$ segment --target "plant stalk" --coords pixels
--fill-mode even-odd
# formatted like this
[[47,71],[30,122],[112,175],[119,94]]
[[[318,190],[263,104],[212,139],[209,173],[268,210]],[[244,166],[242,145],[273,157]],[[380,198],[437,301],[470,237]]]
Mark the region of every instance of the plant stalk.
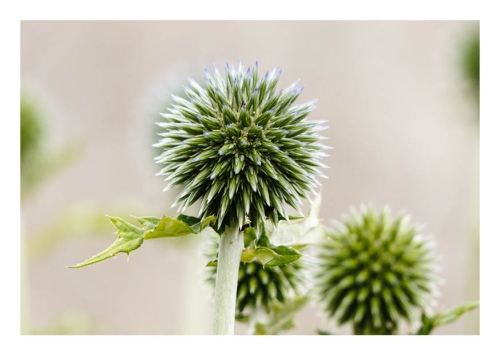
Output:
[[221,237],[219,249],[215,289],[214,304],[214,335],[234,335],[235,314],[237,290],[239,268],[243,246],[243,232],[240,232],[238,226],[234,224],[227,227],[225,232]]

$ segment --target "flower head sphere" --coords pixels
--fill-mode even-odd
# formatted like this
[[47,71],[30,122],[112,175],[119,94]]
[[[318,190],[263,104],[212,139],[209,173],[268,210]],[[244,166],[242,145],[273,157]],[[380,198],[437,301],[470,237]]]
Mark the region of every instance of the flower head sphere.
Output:
[[351,323],[355,334],[396,334],[403,322],[415,327],[420,312],[429,310],[433,303],[438,281],[431,241],[419,234],[417,228],[409,223],[409,216],[402,214],[392,218],[388,207],[380,211],[362,206],[360,211],[352,210],[349,216],[344,217],[343,221],[334,224],[334,228],[327,233],[328,239],[322,244],[318,253],[319,268],[316,274],[317,290],[320,300],[327,315],[335,319],[338,324]]
[[190,87],[184,87],[189,100],[173,97],[175,102],[166,114],[161,114],[167,121],[157,124],[167,130],[159,135],[163,137],[155,146],[165,149],[155,160],[166,166],[157,174],[166,176],[167,188],[184,186],[174,204],[183,209],[197,201],[201,202],[200,217],[214,215],[218,216],[218,226],[237,225],[241,228],[247,219],[257,228],[266,218],[270,218],[276,223],[281,218],[289,218],[284,207],[288,205],[299,211],[300,198],[307,198],[319,183],[314,176],[324,176],[318,169],[324,166],[319,160],[326,155],[323,151],[327,147],[317,142],[323,138],[317,134],[324,128],[319,126],[320,121],[307,121],[306,118],[314,108],[314,102],[293,105],[304,88],[298,88],[296,83],[281,91],[276,89],[281,71],[274,70],[259,79],[257,62],[254,68],[245,70],[240,63],[237,69],[226,66],[226,72],[224,76],[214,67],[212,74],[205,69],[204,88],[190,79]]

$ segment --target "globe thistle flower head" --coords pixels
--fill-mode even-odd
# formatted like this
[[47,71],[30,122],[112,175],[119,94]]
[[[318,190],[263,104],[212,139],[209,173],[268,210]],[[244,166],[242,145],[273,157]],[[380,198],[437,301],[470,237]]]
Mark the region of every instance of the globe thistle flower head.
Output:
[[309,198],[309,193],[320,185],[315,176],[324,176],[318,168],[325,167],[319,160],[326,155],[322,152],[326,147],[318,142],[323,138],[317,133],[325,128],[319,126],[321,122],[305,120],[315,107],[313,101],[297,105],[295,101],[303,90],[295,83],[283,90],[276,90],[281,71],[274,70],[259,79],[258,66],[246,69],[241,64],[236,68],[227,66],[223,76],[215,66],[212,73],[205,69],[204,87],[191,80],[185,90],[188,100],[173,96],[175,102],[163,116],[165,121],[157,124],[165,130],[156,146],[164,149],[163,153],[156,158],[156,162],[165,165],[158,174],[166,177],[167,188],[183,187],[174,204],[179,205],[182,210],[197,201],[201,202],[200,217],[214,215],[218,216],[218,226],[236,224],[241,228],[248,219],[256,228],[269,217],[276,223],[281,218],[289,218],[284,207],[289,206],[298,211],[301,198]]
[[359,211],[354,210],[340,222],[335,222],[334,227],[327,232],[327,240],[322,243],[318,252],[318,270],[316,274],[316,288],[319,299],[327,315],[335,320],[340,325],[351,322],[355,334],[395,334],[403,323],[414,327],[422,311],[427,311],[433,304],[438,281],[437,270],[434,264],[435,258],[431,241],[419,233],[419,228],[410,223],[410,217],[402,213],[393,218],[387,207],[380,211],[362,206]]
[[[306,265],[302,257],[294,262],[279,266],[265,267],[257,260],[249,262],[240,262],[238,277],[237,295],[236,304],[236,318],[242,319],[259,310],[265,310],[267,314],[276,302],[283,304],[286,300],[303,294],[307,286],[306,275]],[[215,260],[219,247],[220,236],[215,233],[211,233],[203,249],[203,252],[207,260]],[[211,285],[215,286],[217,267],[209,266],[207,270],[206,282]],[[248,234],[246,234],[244,247],[248,248],[255,240],[248,238]],[[261,232],[269,228],[261,228]]]

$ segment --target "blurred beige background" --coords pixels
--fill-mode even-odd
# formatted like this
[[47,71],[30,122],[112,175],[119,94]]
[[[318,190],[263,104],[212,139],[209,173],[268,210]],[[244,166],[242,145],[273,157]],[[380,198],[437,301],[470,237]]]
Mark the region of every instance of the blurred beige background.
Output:
[[[68,315],[85,325],[69,332],[107,334],[211,334],[211,306],[209,292],[202,282],[204,260],[200,258],[198,240],[152,240],[131,254],[129,263],[125,255],[79,270],[63,268],[82,261],[106,248],[117,237],[104,215],[173,215],[177,211],[169,209],[174,195],[162,192],[163,184],[152,161],[153,123],[152,113],[163,110],[162,101],[188,81],[186,77],[201,78],[203,66],[237,63],[238,58],[248,67],[258,60],[261,73],[276,66],[283,68],[281,87],[299,78],[307,88],[299,100],[319,99],[312,118],[328,120],[327,144],[334,147],[327,159],[329,180],[324,180],[321,216],[326,222],[360,203],[389,204],[395,212],[403,208],[435,238],[445,281],[441,288],[438,310],[445,310],[462,302],[479,299],[479,223],[478,170],[479,136],[476,105],[470,101],[458,66],[461,40],[480,27],[478,22],[293,22],[195,22],[63,22],[21,22],[21,81],[37,88],[50,107],[54,142],[78,142],[83,148],[80,158],[45,182],[32,196],[22,202],[22,233],[26,246],[69,211],[91,214],[98,210],[104,225],[98,233],[74,232],[62,233],[64,239],[39,256],[27,258],[23,280],[24,308],[29,326],[42,329]],[[479,313],[476,309],[453,324],[440,328],[436,334],[479,334]],[[312,334],[316,327],[327,327],[312,305],[298,316],[299,325],[291,334]],[[244,335],[246,327],[238,326],[237,332]]]

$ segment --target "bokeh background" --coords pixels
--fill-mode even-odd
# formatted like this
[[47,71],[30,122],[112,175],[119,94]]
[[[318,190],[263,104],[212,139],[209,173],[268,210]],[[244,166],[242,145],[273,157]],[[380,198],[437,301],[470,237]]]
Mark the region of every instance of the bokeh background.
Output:
[[[200,255],[200,238],[186,236],[185,240],[152,240],[131,254],[129,262],[125,255],[77,271],[63,266],[76,264],[105,249],[117,237],[105,214],[126,217],[130,215],[174,215],[177,211],[170,208],[175,194],[162,192],[164,185],[154,164],[155,123],[170,101],[170,93],[179,94],[188,77],[196,79],[214,62],[221,70],[226,62],[251,66],[257,59],[262,74],[276,66],[283,68],[280,86],[287,86],[299,77],[306,88],[299,101],[318,98],[317,109],[311,117],[328,120],[327,144],[334,147],[326,161],[328,180],[323,180],[321,217],[325,223],[360,204],[389,205],[395,211],[403,209],[411,213],[414,221],[424,224],[424,232],[434,237],[444,280],[436,311],[448,309],[462,302],[479,299],[479,21],[366,22],[362,21],[104,21],[21,21],[22,122],[29,118],[38,122],[36,134],[21,136],[22,145],[32,139],[36,149],[22,157],[21,231],[22,249],[22,334],[211,334],[211,292],[203,283],[203,267],[206,262]],[[438,329],[435,334],[479,334],[479,311],[475,310],[454,323]],[[298,315],[298,326],[289,334],[313,334],[317,327],[329,327],[312,304]],[[238,335],[247,332],[245,326],[237,326]]]

